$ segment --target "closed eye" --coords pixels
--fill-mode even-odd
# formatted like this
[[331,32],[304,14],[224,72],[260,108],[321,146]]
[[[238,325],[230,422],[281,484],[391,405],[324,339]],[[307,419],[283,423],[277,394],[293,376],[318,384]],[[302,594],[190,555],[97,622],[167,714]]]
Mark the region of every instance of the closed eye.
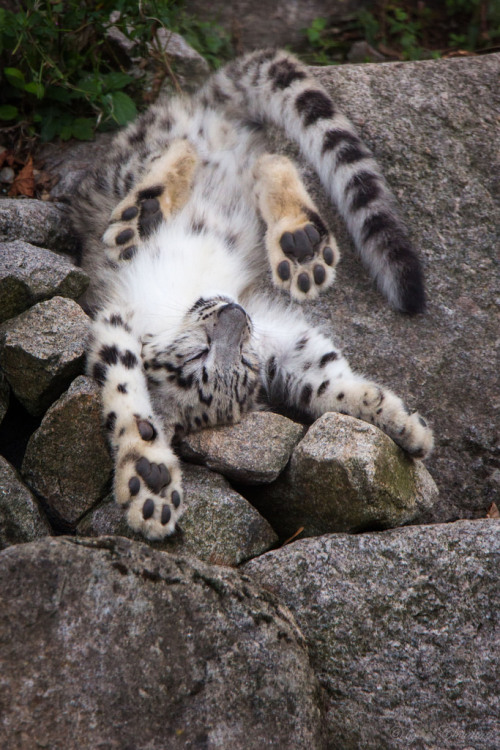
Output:
[[184,364],[186,364],[201,358],[205,356],[209,353],[209,349],[205,348],[198,353],[189,358],[185,360],[184,359]]

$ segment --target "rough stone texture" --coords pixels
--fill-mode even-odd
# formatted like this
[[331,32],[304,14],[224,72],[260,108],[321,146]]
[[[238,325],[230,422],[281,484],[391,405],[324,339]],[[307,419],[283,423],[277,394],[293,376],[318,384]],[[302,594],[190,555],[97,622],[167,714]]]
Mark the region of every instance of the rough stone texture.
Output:
[[493,479],[499,465],[498,332],[500,328],[500,296],[498,262],[500,239],[500,154],[494,146],[500,139],[500,87],[500,53],[473,58],[312,69],[344,112],[354,121],[364,139],[374,150],[402,206],[414,240],[424,260],[428,290],[428,313],[413,319],[393,312],[375,289],[354,254],[345,229],[307,169],[303,172],[337,237],[342,254],[335,285],[308,308],[314,320],[329,327],[354,368],[387,385],[430,420],[436,433],[436,450],[426,464],[440,490],[441,499],[429,520],[447,520],[458,517],[483,517],[491,502],[500,503],[500,484]]
[[207,3],[202,0],[187,0],[186,10],[200,20],[216,21],[221,24],[232,37],[235,48],[240,52],[269,46],[273,47],[291,45],[296,47],[306,40],[304,29],[308,27],[316,17],[322,17],[332,20],[352,16],[363,4],[363,0],[292,0],[285,3],[281,1],[270,3],[265,0],[236,0],[230,3]]
[[103,133],[98,135],[93,142],[78,142],[48,143],[41,145],[37,152],[36,159],[36,166],[43,169],[55,180],[55,184],[50,191],[50,198],[57,201],[70,199],[74,193],[89,167],[105,156],[114,133]]
[[30,542],[45,536],[50,535],[51,531],[50,527],[31,492],[23,483],[15,470],[6,459],[0,456],[0,550],[8,546],[26,542]]
[[[161,542],[145,542],[156,548],[177,553],[189,553],[209,563],[230,566],[234,566],[263,553],[276,545],[278,538],[269,524],[243,497],[233,490],[224,478],[204,468],[185,464],[183,468],[183,484],[186,509],[179,523],[180,530],[173,536]],[[122,510],[111,496],[86,514],[77,527],[77,534],[83,536],[117,535],[145,541],[128,527]]]
[[36,302],[55,296],[60,296],[76,299],[84,293],[89,281],[88,277],[81,269],[76,267],[66,258],[43,248],[39,248],[24,241],[0,243],[0,322],[17,315]]
[[90,322],[87,316],[76,302],[62,297],[55,297],[50,300],[39,303],[20,315],[9,320],[0,327],[0,364],[16,396],[29,412],[34,415],[40,415],[63,391],[75,376],[81,372],[83,367],[86,341]]
[[297,542],[249,562],[243,568],[254,580],[277,594],[295,615],[309,646],[312,664],[327,695],[328,747],[333,749],[394,750],[495,750],[500,734],[500,702],[497,679],[500,672],[498,582],[500,559],[500,521],[463,521],[456,524],[414,527],[375,534],[326,536]]
[[304,427],[280,415],[268,412],[254,412],[244,416],[239,424],[205,429],[188,435],[181,441],[180,452],[183,457],[190,461],[201,463],[235,481],[252,485],[272,482],[286,466],[292,451],[304,433]]
[[64,252],[73,253],[75,249],[75,239],[70,227],[67,212],[67,207],[63,204],[53,203],[32,199],[0,199],[0,242],[23,240],[35,245]]
[[288,466],[274,483],[252,493],[252,501],[270,522],[283,539],[289,537],[304,526],[303,536],[312,536],[332,532],[354,531],[389,528],[417,521],[433,507],[438,495],[436,485],[422,463],[411,459],[385,434],[372,425],[340,414],[328,413],[317,420],[294,450]]
[[0,610],[0,701],[3,744],[13,750],[42,745],[58,750],[74,747],[91,750],[107,747],[160,749],[189,748],[260,750],[264,748],[322,749],[317,686],[300,633],[288,611],[272,596],[235,571],[208,565],[192,559],[168,555],[128,540],[108,537],[95,540],[57,539],[9,548],[0,554],[0,590],[4,603]]
[[[156,37],[157,43],[162,51],[167,54],[169,59],[173,64],[176,78],[180,84],[183,91],[194,91],[201,85],[210,73],[210,67],[206,60],[192,47],[188,44],[184,38],[180,35],[164,28],[159,28],[156,33]],[[163,85],[161,90],[165,90]],[[170,80],[167,77],[166,82]]]
[[101,423],[99,392],[97,387],[91,379],[81,376],[73,382],[68,390],[47,412],[39,428],[30,438],[23,461],[22,470],[24,479],[37,494],[42,497],[48,507],[48,511],[59,522],[74,526],[81,516],[109,492],[112,464]]
[[10,389],[7,381],[3,372],[0,369],[0,423],[1,423],[7,411],[9,405],[10,399]]

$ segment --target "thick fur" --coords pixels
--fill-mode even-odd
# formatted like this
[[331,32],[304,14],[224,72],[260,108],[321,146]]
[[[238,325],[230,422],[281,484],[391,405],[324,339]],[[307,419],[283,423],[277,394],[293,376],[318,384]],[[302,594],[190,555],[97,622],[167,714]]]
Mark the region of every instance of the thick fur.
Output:
[[303,185],[294,165],[287,158],[266,153],[259,126],[266,121],[282,125],[315,167],[331,197],[344,216],[363,259],[392,305],[411,314],[423,310],[424,297],[421,267],[396,210],[394,200],[373,158],[350,124],[303,65],[287,53],[265,51],[246,56],[215,74],[196,97],[159,102],[115,138],[107,159],[82,184],[73,205],[73,222],[83,242],[83,264],[93,279],[87,300],[96,315],[88,358],[90,371],[101,385],[104,417],[116,459],[115,496],[126,509],[130,525],[154,540],[172,532],[183,508],[180,470],[170,444],[176,432],[236,421],[260,400],[309,420],[333,409],[375,423],[413,456],[424,457],[432,449],[432,432],[419,414],[410,414],[398,396],[353,372],[331,340],[308,324],[298,307],[279,294],[272,300],[260,292],[261,278],[268,268],[275,287],[300,302],[315,297],[333,283],[339,254],[336,243]]

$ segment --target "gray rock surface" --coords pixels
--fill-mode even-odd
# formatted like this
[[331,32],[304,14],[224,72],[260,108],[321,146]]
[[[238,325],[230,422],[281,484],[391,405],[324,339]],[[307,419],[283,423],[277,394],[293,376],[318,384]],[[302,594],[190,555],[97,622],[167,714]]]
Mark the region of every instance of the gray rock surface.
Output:
[[47,412],[38,429],[30,438],[23,461],[22,474],[28,485],[43,498],[54,518],[71,526],[75,525],[82,515],[109,492],[112,464],[101,422],[101,412],[98,388],[91,379],[80,376]]
[[0,200],[0,242],[7,242],[17,240],[23,240],[37,246],[70,253],[75,252],[75,239],[70,227],[67,212],[67,208],[64,204],[47,202],[33,199],[14,199],[6,198]]
[[61,394],[75,376],[83,370],[86,341],[90,322],[87,316],[76,302],[62,297],[55,297],[47,301],[40,302],[28,310],[2,324],[0,328],[0,364],[14,393],[28,411],[34,415],[41,415],[53,401]]
[[[354,121],[364,139],[374,150],[397,197],[424,262],[428,289],[428,309],[425,315],[410,319],[392,311],[367,277],[354,253],[343,224],[326,200],[308,168],[303,171],[337,237],[342,254],[335,285],[307,309],[314,320],[330,329],[354,368],[392,388],[434,425],[437,447],[426,465],[440,489],[441,498],[430,520],[447,520],[458,517],[483,517],[491,502],[500,503],[500,485],[490,480],[499,466],[498,333],[500,326],[500,275],[498,271],[498,248],[500,244],[500,154],[494,146],[500,139],[500,87],[500,53],[473,58],[357,66],[346,65],[312,69],[344,112]],[[282,143],[281,135],[274,143],[278,148]]]
[[1,423],[7,411],[9,405],[10,399],[10,388],[3,372],[0,369],[0,423]]
[[189,461],[201,463],[235,481],[251,485],[272,482],[285,467],[294,448],[304,433],[304,427],[280,415],[269,412],[253,412],[244,416],[241,422],[234,425],[209,428],[187,435],[180,444],[180,454]]
[[187,0],[186,10],[201,21],[215,21],[223,26],[232,38],[235,49],[239,52],[262,48],[268,46],[272,47],[292,45],[296,47],[305,41],[305,30],[315,18],[322,17],[332,20],[350,17],[363,5],[363,0],[307,0],[287,2],[281,1],[270,3],[265,0],[234,0],[230,3],[207,3],[202,0]]
[[[208,76],[210,72],[210,67],[207,61],[192,47],[187,42],[181,35],[162,27],[158,29],[155,36],[156,44],[173,64],[175,76],[183,91],[195,91],[204,81]],[[162,85],[162,92],[169,90]]]
[[0,731],[4,747],[15,750],[43,744],[53,750],[115,748],[208,748],[215,750],[305,749],[322,749],[318,689],[301,635],[288,611],[272,596],[235,571],[207,565],[196,560],[168,555],[128,540],[110,537],[93,540],[58,539],[11,547],[0,554],[0,655],[2,666],[0,677]]
[[498,691],[500,622],[499,609],[500,521],[462,521],[455,524],[413,527],[376,534],[327,536],[296,542],[245,564],[244,571],[277,595],[293,611],[309,645],[312,664],[327,695],[328,747],[341,749],[386,750],[455,750],[460,749],[495,750],[500,734],[500,700]]
[[429,512],[437,500],[438,492],[435,484],[422,462],[411,459],[388,437],[373,425],[341,414],[327,413],[317,420],[294,450],[290,461],[285,470],[273,484],[259,489],[252,496],[252,501],[285,540],[303,526],[302,536],[312,536],[333,532],[356,531],[396,527],[412,522],[417,522]]
[[8,546],[32,541],[51,534],[51,529],[35,498],[23,482],[16,471],[4,457],[0,456],[0,550]]
[[[181,531],[161,542],[146,542],[155,548],[179,554],[190,554],[209,563],[230,566],[234,566],[266,552],[277,544],[278,538],[269,524],[242,496],[235,492],[223,477],[202,467],[186,464],[183,468],[184,501],[186,509],[179,523]],[[87,513],[77,526],[77,534],[83,536],[117,535],[145,541],[128,527],[122,510],[114,501],[113,497],[109,497]]]
[[0,243],[0,322],[17,315],[36,302],[55,296],[59,296],[77,299],[84,293],[89,281],[88,277],[83,271],[72,264],[70,260],[46,249],[37,247],[24,241],[17,240],[12,242]]

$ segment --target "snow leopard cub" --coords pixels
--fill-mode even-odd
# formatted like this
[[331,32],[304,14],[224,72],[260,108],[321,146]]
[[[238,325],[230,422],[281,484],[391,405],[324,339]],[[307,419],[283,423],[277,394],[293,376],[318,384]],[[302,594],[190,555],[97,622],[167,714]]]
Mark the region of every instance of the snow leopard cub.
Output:
[[353,372],[333,342],[307,322],[299,307],[281,294],[271,298],[260,290],[262,275],[269,268],[274,286],[298,302],[314,298],[333,284],[339,253],[335,242],[289,158],[266,153],[259,125],[267,121],[281,126],[300,146],[347,223],[362,258],[380,288],[395,308],[412,314],[422,311],[425,302],[420,264],[395,207],[395,201],[374,160],[349,121],[337,111],[329,96],[301,63],[284,51],[264,51],[250,54],[219,70],[194,97],[158,102],[114,139],[107,157],[81,185],[72,207],[73,221],[83,243],[83,264],[92,279],[88,301],[95,314],[88,355],[88,368],[101,387],[103,413],[115,459],[114,491],[117,502],[126,510],[129,526],[154,540],[172,533],[183,509],[180,468],[170,444],[176,432],[237,421],[265,395],[267,402],[311,420],[328,411],[338,411],[376,424],[412,456],[425,457],[433,446],[432,432],[419,413],[410,414],[398,396]]

